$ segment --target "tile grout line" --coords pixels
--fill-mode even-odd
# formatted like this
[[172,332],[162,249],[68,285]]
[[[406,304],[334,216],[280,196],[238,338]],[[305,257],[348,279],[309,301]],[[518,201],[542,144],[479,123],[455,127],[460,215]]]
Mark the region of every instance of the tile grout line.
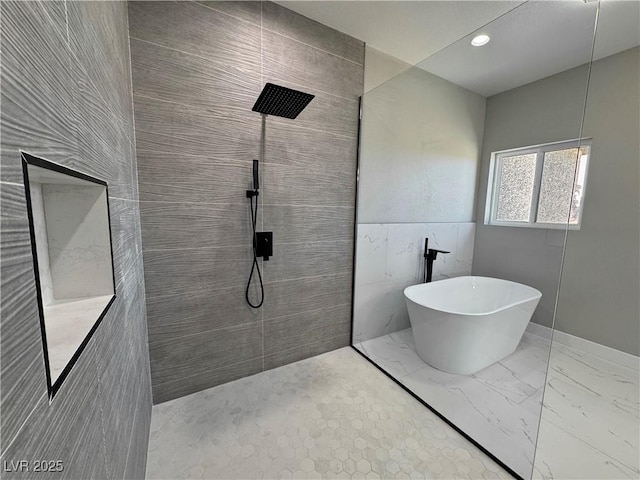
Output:
[[109,196],[109,199],[112,200],[117,200],[122,201],[139,203],[139,201],[133,198],[130,199],[126,198],[113,196]]
[[[295,124],[291,124],[289,128],[300,130],[323,133],[328,135],[351,140],[357,140],[357,134],[344,134],[338,133],[328,130],[319,129],[306,126],[302,126]],[[134,97],[151,100],[159,102],[182,106],[191,109],[198,108],[193,105],[188,104],[171,100],[164,99],[148,95],[138,93],[133,95]],[[200,116],[214,119],[220,116],[212,113]],[[247,113],[248,116],[249,111],[238,107],[237,112],[240,113]],[[156,133],[151,131],[141,130],[141,132],[148,133]],[[293,85],[303,87],[305,87],[292,82],[288,82]],[[342,99],[350,100],[344,97],[338,97]]]
[[[228,209],[230,205],[228,204],[232,201],[235,205],[235,200],[229,198],[229,202],[207,202],[185,201],[161,200],[139,200],[139,203],[144,204],[169,204],[174,205],[178,204],[183,205],[198,205],[219,206]],[[287,203],[283,204],[279,203],[266,203],[262,206],[271,207],[283,207],[306,208],[323,208],[346,209],[355,209],[355,206],[328,204],[313,204],[291,203]],[[119,197],[108,197],[111,198],[126,201],[136,202],[134,199],[127,199]],[[17,184],[18,186],[22,186],[21,184]]]
[[191,247],[182,247],[160,248],[143,248],[142,253],[148,252],[164,252],[187,251],[211,251],[227,249],[248,249],[252,247],[251,239],[248,243],[242,244],[238,244],[215,246]]
[[[229,364],[223,366],[203,373],[210,373],[227,368],[232,367],[258,359],[262,358],[264,363],[265,357],[271,357],[276,354],[270,354],[256,357],[252,357],[242,361]],[[307,346],[316,344],[326,340],[332,340],[344,336],[342,333],[337,335],[333,335],[323,340],[317,340],[305,343],[298,346],[283,350],[280,352],[289,352],[301,346]],[[201,375],[201,373],[197,373],[189,376],[183,376],[176,380],[170,380],[166,382],[158,383],[156,385],[160,386],[195,377]],[[348,347],[348,344],[342,347],[338,347],[323,353],[325,353]],[[184,395],[173,399],[160,403],[165,403],[170,401],[184,398]],[[214,388],[217,386],[226,384],[232,381],[228,381],[208,388]],[[263,371],[273,370],[278,367],[274,367]],[[310,357],[306,357],[302,360],[318,356],[316,355]],[[236,379],[236,381],[247,377],[247,376]],[[298,360],[294,362],[290,362],[286,365],[297,362]],[[197,392],[192,393],[197,393],[203,391],[202,389]]]
[[265,206],[272,207],[270,206],[285,207],[311,207],[315,208],[319,207],[328,208],[355,209],[356,207],[347,205],[319,204],[302,204],[280,203],[266,203]]
[[[227,66],[222,62],[200,55],[171,47],[159,43],[133,36],[130,36],[130,39],[149,44],[186,55],[202,59],[209,62],[214,62],[223,66]],[[355,103],[359,101],[351,97],[347,97],[343,96],[317,88],[311,88],[317,92],[337,98],[342,100],[346,100]],[[301,87],[309,87],[296,82],[288,82],[293,85]],[[262,63],[261,66],[261,81],[263,76],[262,71]]]
[[[294,277],[281,280],[276,280],[270,283],[270,285],[281,283],[308,279],[306,280],[318,279],[328,277],[332,278],[339,277],[348,277],[351,273],[350,268],[347,272],[343,273],[326,274],[311,276]],[[234,289],[245,288],[241,283],[233,286],[217,288],[207,289],[204,288],[196,291],[198,293],[216,291],[220,291],[230,289]],[[184,296],[189,294],[165,294],[161,295],[147,296],[146,298],[150,300],[179,297]]]
[[[364,67],[364,63],[360,63],[332,52],[283,34],[274,30],[267,28],[263,26],[263,15],[262,2],[265,0],[260,0],[261,6],[261,10],[260,17],[261,15],[260,25],[257,24],[250,20],[230,14],[204,4],[198,1],[195,3],[203,7],[221,14],[259,27],[264,30],[304,45],[332,56],[354,64],[360,67]],[[342,34],[359,42],[364,43],[356,39],[328,26],[315,21],[305,16],[291,10],[293,13],[329,29]]]
[[3,445],[3,449],[0,453],[0,457],[4,457],[4,456],[13,444],[19,438],[20,434],[35,412],[40,406],[40,401],[46,401],[48,404],[48,394],[46,391],[36,402],[35,406],[33,408],[25,418],[20,427],[16,429],[15,435],[10,440],[7,445]]
[[228,65],[221,61],[198,54],[176,48],[163,44],[131,35],[128,37],[133,40],[151,45],[175,52],[192,57],[201,59],[210,62],[215,63],[221,66],[228,67]]
[[[344,334],[339,334],[337,335],[333,335],[322,340],[315,340],[310,342],[299,344],[297,346],[282,350],[276,353],[290,352],[294,350],[303,346],[308,346],[320,343],[320,342],[333,340],[345,336]],[[347,337],[347,344],[343,346],[335,348],[330,349],[322,353],[326,353],[340,349],[349,347],[348,339]],[[320,353],[294,361],[288,363],[293,363],[310,358],[315,357],[322,354]],[[276,355],[275,353],[268,355],[270,357]],[[346,335],[348,338],[348,332]],[[277,366],[272,368],[278,368]]]
[[[552,420],[543,418],[543,413],[540,414],[541,422],[548,422],[557,428],[561,430],[574,439],[583,444],[595,450],[604,456],[624,466],[630,470],[637,472],[637,467],[633,467],[629,465],[624,461],[619,458],[612,457],[612,456],[596,446],[559,425]],[[543,410],[545,405],[542,405]],[[538,435],[540,431],[540,427],[538,433]]]
[[250,321],[244,323],[231,325],[223,327],[203,330],[199,332],[191,333],[186,334],[178,336],[173,336],[164,340],[153,341],[148,344],[150,345],[163,344],[167,342],[172,341],[175,339],[180,339],[192,337],[203,334],[224,331],[244,330],[250,326],[255,325],[255,321]]
[[[219,160],[233,164],[241,164],[246,166],[246,160],[229,159],[217,156],[213,156],[199,155],[191,153],[182,152],[179,154],[188,157],[199,158],[203,158]],[[176,156],[174,152],[167,152],[145,148],[137,148],[137,151],[141,152],[150,153],[158,153],[170,155]]]
[[[256,357],[252,357],[242,361],[229,364],[220,367],[213,370],[209,370],[202,373],[209,373],[213,372],[227,368],[236,366],[245,363],[261,358],[261,356]],[[164,382],[155,384],[159,386],[165,385],[192,378],[203,374],[201,373],[197,373],[187,376],[183,376],[178,379],[171,380]],[[166,403],[175,400],[181,399],[188,395],[199,393],[210,388],[215,388],[213,387],[207,387],[207,388],[199,390],[190,394],[185,395],[161,402],[162,403]],[[224,385],[235,380],[231,380],[217,385]],[[236,379],[236,380],[240,380],[248,376],[244,376]],[[155,403],[154,408],[156,405],[160,405]]]
[[[313,313],[322,311],[326,311],[327,307],[318,307],[298,313],[293,313],[284,315],[280,315],[275,317],[268,317],[266,321],[281,321],[284,319],[291,317],[298,316],[301,314]],[[350,302],[345,302],[343,303],[335,304],[328,308],[331,309],[335,309],[348,306],[352,305]]]
[[[213,156],[201,155],[184,152],[180,152],[180,156],[197,159],[211,160],[211,163],[220,164],[231,166],[236,166],[245,168],[247,161],[245,160],[222,158],[218,156]],[[275,168],[302,169],[308,172],[308,167],[303,165],[289,165],[266,160],[265,163],[269,168]],[[142,152],[146,154],[158,154],[176,157],[176,152],[169,152],[161,150],[157,150],[146,148],[137,148],[137,152]],[[343,173],[331,175],[338,178],[352,174],[351,170],[345,170]],[[320,132],[327,132],[322,130],[314,130]],[[160,183],[154,183],[154,185],[163,185]],[[473,222],[465,222],[469,224]],[[351,139],[351,137],[344,137]]]
[[271,33],[279,36],[306,46],[331,56],[350,63],[358,67],[364,67],[364,63],[359,63],[353,60],[347,58],[313,45],[294,38],[273,30],[266,28],[264,29]]
[[[212,251],[230,249],[249,249],[252,247],[252,243],[237,244],[233,244],[216,246],[188,247],[177,247],[155,248],[143,248],[142,252],[161,252],[190,251]],[[278,246],[322,245],[334,245],[337,243],[351,243],[351,240],[320,240],[316,241],[290,242],[274,242],[273,245]],[[272,267],[266,267],[269,269]]]
[[[237,380],[241,380],[255,374],[251,374],[231,380],[209,387],[193,392],[187,394],[183,394],[178,397],[172,398],[153,405],[155,407],[162,404],[182,399],[190,395],[193,395],[215,387],[228,384]],[[226,365],[203,373],[208,373],[215,372],[222,369],[232,367],[256,360],[262,357],[252,357],[242,361]],[[158,386],[168,385],[179,381],[186,380],[202,375],[202,373],[195,373],[192,375],[184,376],[177,379],[154,384]]]
[[[119,113],[124,113],[112,110],[108,101],[103,98],[100,90],[82,62],[72,47],[70,40],[70,35],[68,11],[67,4],[69,0],[64,0],[65,10],[65,19],[67,34],[66,42],[59,29],[55,29],[55,22],[48,11],[44,8],[42,11],[56,32],[59,38],[65,46],[69,61],[74,61],[78,68],[84,74],[86,82],[92,85],[96,92],[100,101],[107,107],[106,111],[111,119],[121,120]],[[129,140],[131,140],[128,133],[118,120],[116,127],[119,133]],[[73,87],[78,88],[77,79],[76,77]],[[78,119],[74,116],[73,120],[74,124]],[[128,13],[127,15],[127,23],[128,21]],[[77,135],[76,131],[73,135]]]

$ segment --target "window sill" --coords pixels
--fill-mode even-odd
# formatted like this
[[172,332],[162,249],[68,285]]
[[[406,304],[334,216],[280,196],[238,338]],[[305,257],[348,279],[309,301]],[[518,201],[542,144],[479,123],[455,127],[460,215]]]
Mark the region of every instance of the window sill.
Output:
[[529,223],[509,222],[485,222],[485,225],[489,226],[506,227],[527,228],[531,229],[550,230],[564,230],[579,231],[581,227],[580,223],[576,225],[558,224],[533,224]]

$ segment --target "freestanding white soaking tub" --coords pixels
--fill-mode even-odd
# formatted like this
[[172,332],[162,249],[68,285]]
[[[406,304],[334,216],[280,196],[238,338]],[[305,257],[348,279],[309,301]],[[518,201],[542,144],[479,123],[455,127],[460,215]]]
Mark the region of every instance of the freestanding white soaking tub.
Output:
[[428,364],[442,371],[464,375],[472,374],[498,361],[514,352],[518,345],[541,297],[541,292],[531,287],[510,281],[485,277],[465,276],[406,287],[404,291],[414,338],[418,355]]

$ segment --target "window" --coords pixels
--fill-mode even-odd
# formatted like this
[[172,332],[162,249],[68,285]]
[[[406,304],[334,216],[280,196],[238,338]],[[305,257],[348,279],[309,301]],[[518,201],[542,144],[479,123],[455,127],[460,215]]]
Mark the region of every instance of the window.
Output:
[[578,229],[580,225],[588,163],[592,141],[583,139],[515,149],[492,153],[491,169],[485,223],[496,225],[547,228],[564,228],[568,223],[570,228]]

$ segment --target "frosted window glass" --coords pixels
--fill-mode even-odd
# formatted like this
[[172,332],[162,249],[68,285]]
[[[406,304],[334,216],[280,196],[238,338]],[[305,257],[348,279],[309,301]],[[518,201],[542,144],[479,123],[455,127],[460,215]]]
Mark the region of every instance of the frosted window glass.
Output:
[[[544,158],[536,222],[540,223],[561,224],[567,223],[572,224],[578,224],[586,170],[586,160],[589,154],[589,146],[579,148],[572,148],[545,152]],[[574,187],[574,176],[576,180]]]
[[496,213],[496,220],[506,222],[529,222],[536,169],[536,153],[531,154],[508,156],[502,158],[501,163],[501,174],[499,179],[497,208]]

